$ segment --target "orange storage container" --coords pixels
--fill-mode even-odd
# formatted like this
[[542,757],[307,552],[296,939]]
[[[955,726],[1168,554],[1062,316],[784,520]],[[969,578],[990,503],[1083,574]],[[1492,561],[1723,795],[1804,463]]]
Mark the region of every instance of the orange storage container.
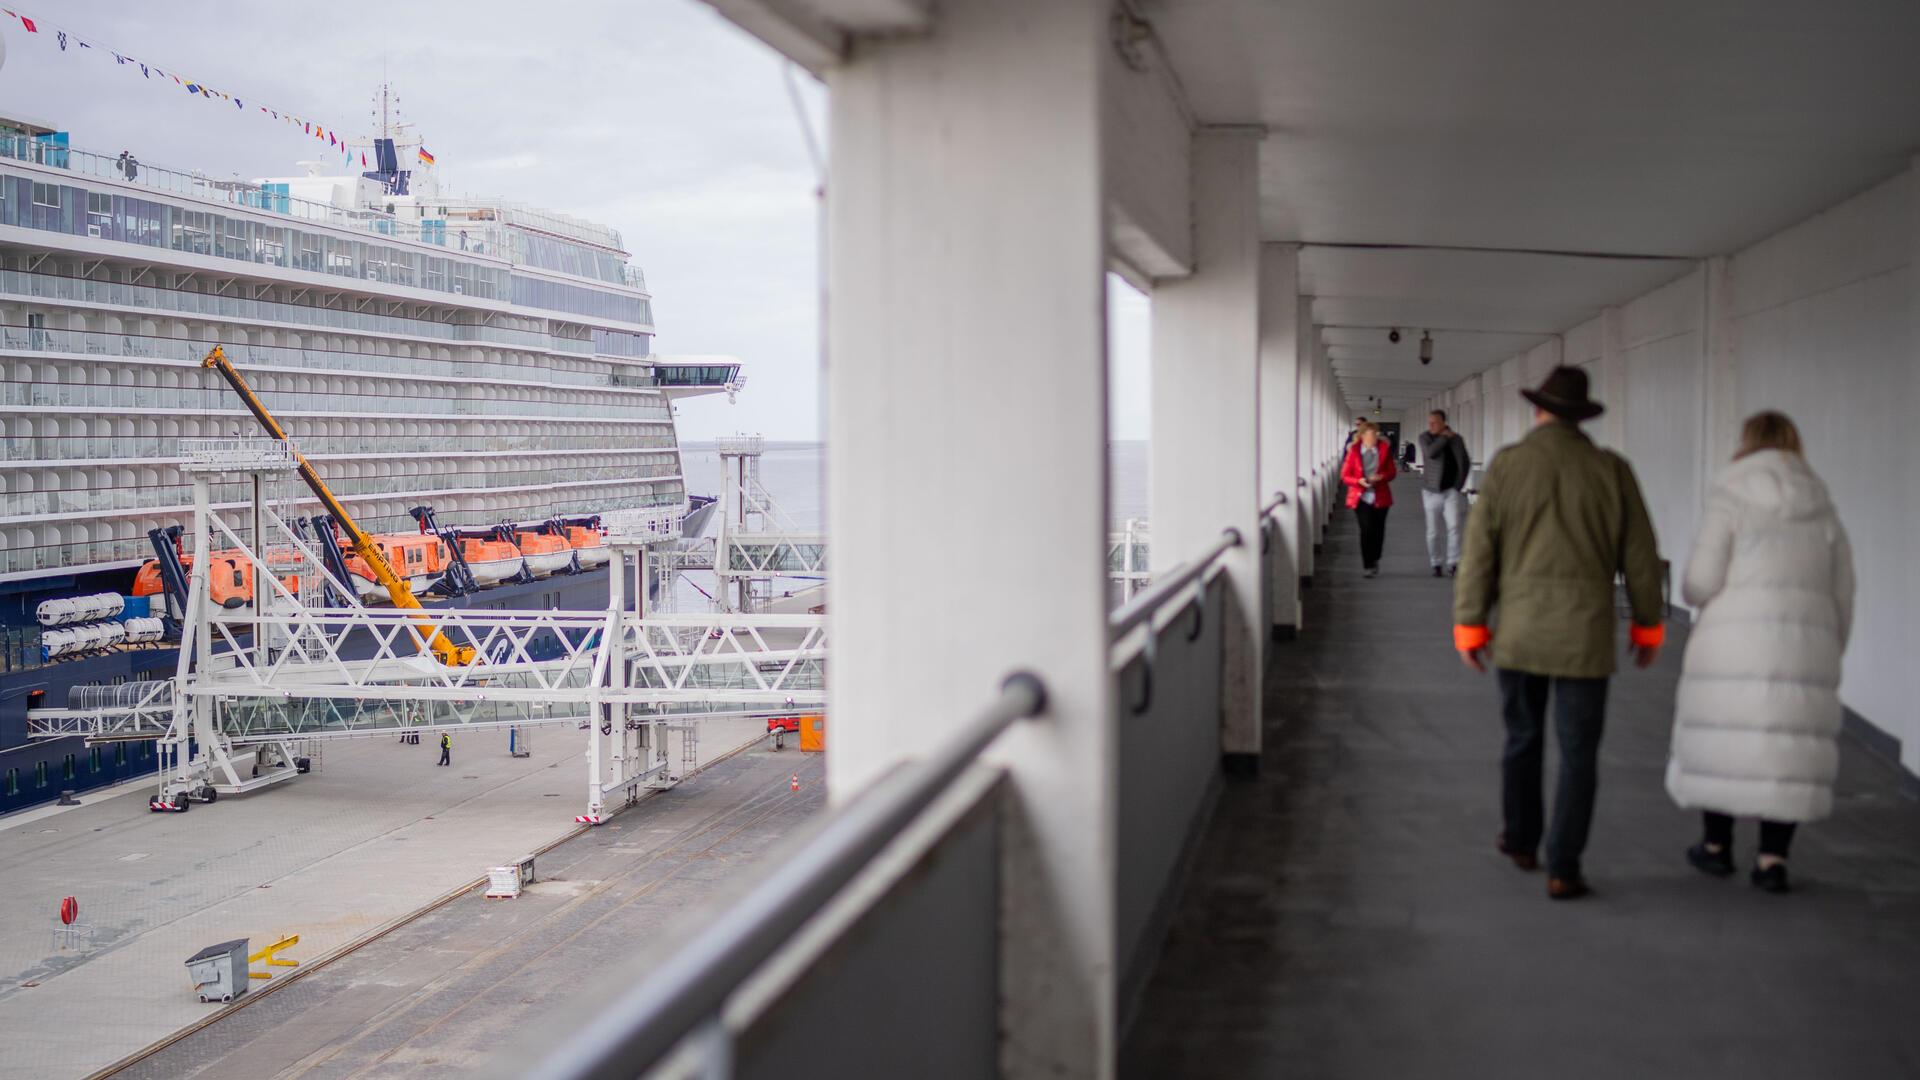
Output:
[[800,716],[799,746],[803,752],[823,752],[825,739],[825,719],[823,714],[809,714]]

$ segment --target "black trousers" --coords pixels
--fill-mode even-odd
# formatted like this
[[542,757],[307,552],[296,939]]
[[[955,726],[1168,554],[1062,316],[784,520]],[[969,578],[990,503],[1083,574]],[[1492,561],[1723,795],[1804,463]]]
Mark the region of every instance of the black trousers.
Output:
[[[1786,823],[1760,819],[1759,854],[1775,856],[1783,859],[1787,857],[1796,826],[1795,823]],[[1735,820],[1732,816],[1710,811],[1703,812],[1705,842],[1723,848],[1731,847]]]
[[1553,677],[1503,669],[1498,672],[1507,736],[1503,758],[1503,810],[1508,851],[1531,852],[1541,843],[1543,820],[1543,774],[1546,722],[1550,697],[1554,708],[1554,726],[1561,756],[1551,826],[1546,835],[1546,855],[1549,874],[1567,879],[1581,875],[1581,856],[1588,841],[1597,789],[1598,751],[1603,729],[1609,679]]
[[438,765],[450,765],[450,748],[442,745],[440,759]]
[[1361,552],[1364,568],[1371,569],[1378,565],[1383,548],[1385,523],[1390,508],[1380,508],[1363,502],[1354,507],[1359,527]]

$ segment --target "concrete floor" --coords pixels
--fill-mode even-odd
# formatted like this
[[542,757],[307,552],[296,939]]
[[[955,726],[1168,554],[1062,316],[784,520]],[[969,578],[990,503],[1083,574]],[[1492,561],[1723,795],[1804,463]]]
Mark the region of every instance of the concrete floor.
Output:
[[1495,852],[1501,729],[1493,680],[1464,670],[1450,648],[1450,586],[1428,577],[1417,493],[1414,477],[1397,485],[1381,579],[1361,580],[1351,515],[1338,513],[1306,603],[1304,634],[1272,658],[1262,772],[1255,782],[1228,782],[1123,1055],[1123,1075],[1138,1077],[1912,1077],[1920,1075],[1920,1027],[1912,1023],[1920,956],[1920,805],[1901,792],[1893,769],[1846,739],[1833,819],[1801,829],[1792,857],[1795,893],[1773,897],[1747,885],[1755,827],[1739,824],[1736,878],[1712,880],[1688,868],[1681,853],[1697,837],[1698,817],[1673,806],[1661,787],[1684,632],[1675,633],[1657,668],[1616,677],[1605,736],[1596,827],[1584,862],[1596,895],[1574,903],[1549,902],[1543,873],[1523,874]]
[[[801,754],[790,746],[782,753],[761,746],[719,762],[676,789],[558,846],[538,859],[538,880],[515,900],[488,900],[475,890],[173,1044],[120,1075],[157,1080],[258,1080],[263,1077],[449,1077],[514,1075],[539,1052],[540,1040],[569,1029],[569,1021],[646,971],[756,879],[826,803],[821,756]],[[798,794],[789,789],[790,774],[802,781]]]
[[[192,991],[183,960],[206,945],[245,935],[256,949],[286,932],[302,939],[287,955],[309,963],[362,940],[482,876],[486,869],[565,837],[585,802],[584,738],[562,728],[534,730],[531,759],[509,757],[504,730],[455,735],[452,768],[437,768],[437,745],[403,746],[385,737],[327,744],[320,769],[289,783],[173,815],[149,813],[145,786],[111,795],[89,794],[81,806],[14,824],[0,821],[0,875],[8,902],[0,914],[0,1079],[84,1076],[190,1025],[221,1006],[200,1004]],[[50,941],[61,896],[79,899],[81,923],[94,926],[93,944],[80,952],[55,952]],[[750,741],[765,725],[738,720],[712,722],[702,736],[702,758],[709,760]]]

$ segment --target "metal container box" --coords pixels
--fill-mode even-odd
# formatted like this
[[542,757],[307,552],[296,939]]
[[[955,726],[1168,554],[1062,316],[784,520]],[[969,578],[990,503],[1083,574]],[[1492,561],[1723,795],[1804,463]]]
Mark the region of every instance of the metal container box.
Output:
[[247,991],[249,984],[248,938],[241,938],[206,947],[185,961],[201,1002],[217,1001],[230,1002]]

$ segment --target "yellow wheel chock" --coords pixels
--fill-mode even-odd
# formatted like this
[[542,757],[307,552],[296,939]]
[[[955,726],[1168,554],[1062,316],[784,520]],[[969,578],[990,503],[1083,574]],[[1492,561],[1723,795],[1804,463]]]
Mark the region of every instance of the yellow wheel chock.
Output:
[[[299,936],[296,934],[283,937],[248,957],[249,964],[263,962],[272,967],[298,967],[298,960],[280,958],[275,954],[280,950],[296,945],[299,941]],[[249,978],[267,980],[273,977],[272,973],[249,971]]]

